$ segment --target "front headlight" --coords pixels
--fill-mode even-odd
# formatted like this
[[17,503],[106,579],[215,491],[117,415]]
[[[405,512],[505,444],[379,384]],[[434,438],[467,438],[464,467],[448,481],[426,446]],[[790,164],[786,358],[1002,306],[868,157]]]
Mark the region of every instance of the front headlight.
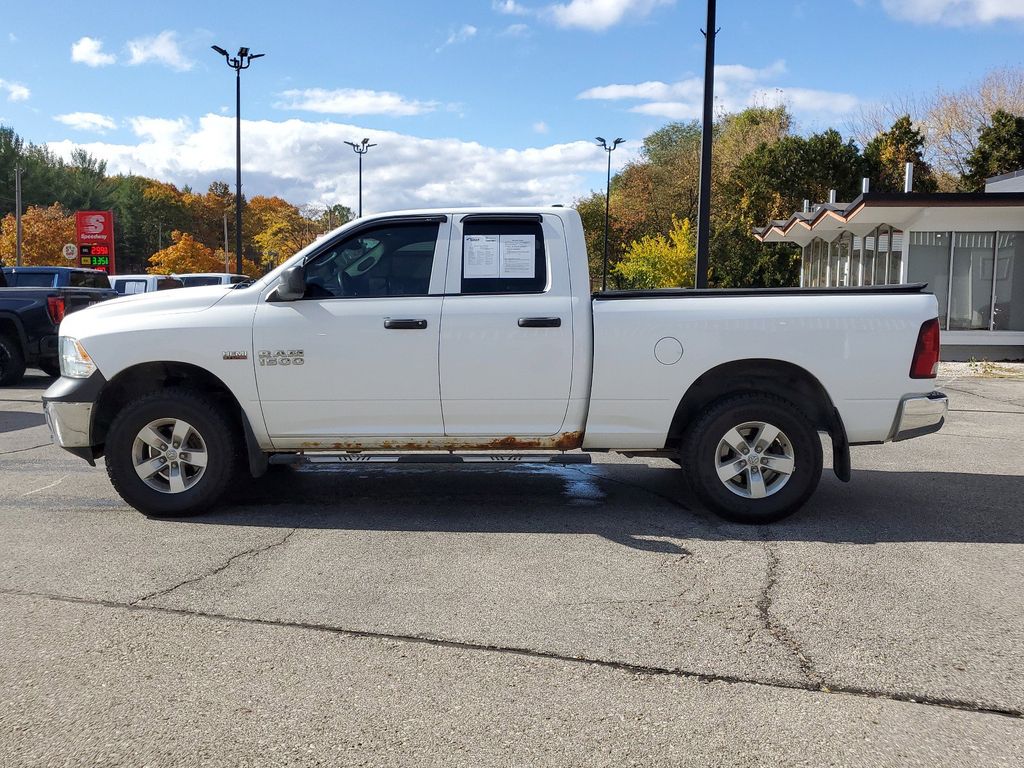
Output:
[[78,340],[71,337],[61,336],[59,344],[60,350],[60,369],[63,376],[73,378],[87,378],[96,371],[96,366],[82,345]]

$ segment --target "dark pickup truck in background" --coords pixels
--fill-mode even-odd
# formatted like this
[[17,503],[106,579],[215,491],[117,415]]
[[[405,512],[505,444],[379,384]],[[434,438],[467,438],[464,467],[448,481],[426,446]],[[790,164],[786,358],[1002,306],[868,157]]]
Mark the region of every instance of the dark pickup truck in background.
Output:
[[27,367],[38,367],[51,376],[59,376],[58,328],[63,317],[67,314],[118,295],[110,286],[106,273],[96,270],[61,267],[5,267],[0,272],[0,386],[12,386],[21,380]]

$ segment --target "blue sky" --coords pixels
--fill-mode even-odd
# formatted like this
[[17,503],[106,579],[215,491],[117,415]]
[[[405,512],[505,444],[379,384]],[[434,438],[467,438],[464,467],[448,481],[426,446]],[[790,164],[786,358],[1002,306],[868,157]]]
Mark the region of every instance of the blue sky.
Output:
[[[364,192],[366,210],[451,204],[532,204],[565,202],[603,184],[604,153],[588,144],[594,135],[628,139],[615,155],[616,166],[629,158],[645,135],[671,119],[688,119],[699,114],[704,0],[449,0],[443,3],[373,2],[212,3],[68,2],[8,3],[0,20],[0,122],[64,155],[78,144],[106,160],[114,172],[136,172],[203,189],[212,178],[231,179],[234,160],[234,75],[208,46],[215,43],[233,51],[241,44],[268,55],[243,74],[243,168],[247,193],[280,194],[295,202],[355,204],[355,156],[343,142],[368,136],[379,145],[366,158]],[[716,88],[720,110],[781,100],[790,105],[800,130],[852,127],[860,110],[891,98],[971,85],[993,67],[1020,66],[1024,48],[1024,0],[720,0]]]

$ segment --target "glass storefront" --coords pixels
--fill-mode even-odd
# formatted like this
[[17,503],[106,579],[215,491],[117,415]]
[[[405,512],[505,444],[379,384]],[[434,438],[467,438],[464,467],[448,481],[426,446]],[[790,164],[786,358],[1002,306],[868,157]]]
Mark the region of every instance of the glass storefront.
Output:
[[999,232],[997,239],[997,248],[996,252],[993,330],[1024,331],[1024,232]]
[[907,258],[907,282],[925,282],[938,299],[940,325],[944,330],[1001,330],[1024,331],[1024,254],[1024,232],[911,232]]
[[803,248],[802,265],[802,285],[806,287],[823,287],[898,284],[902,279],[902,264],[903,232],[884,225],[864,237],[855,236],[848,232],[843,233],[831,242],[816,237]]

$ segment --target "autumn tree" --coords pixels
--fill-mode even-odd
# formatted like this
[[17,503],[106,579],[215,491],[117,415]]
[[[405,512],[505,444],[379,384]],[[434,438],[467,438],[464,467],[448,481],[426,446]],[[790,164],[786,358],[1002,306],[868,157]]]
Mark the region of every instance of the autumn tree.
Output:
[[646,235],[630,244],[612,271],[621,287],[631,289],[648,289],[672,287],[689,287],[694,285],[695,249],[689,219],[679,220],[673,217],[672,226],[667,235]]
[[[22,262],[23,266],[69,265],[62,255],[62,245],[75,242],[76,233],[74,216],[70,215],[60,204],[55,203],[48,207],[30,206],[22,216]],[[14,214],[10,213],[5,216],[0,226],[0,261],[9,266],[16,264],[16,220]]]
[[937,183],[930,165],[924,158],[925,139],[922,133],[913,123],[909,115],[903,115],[896,120],[888,130],[880,133],[870,140],[864,148],[864,157],[868,175],[871,179],[872,191],[885,192],[903,192],[906,162],[914,165],[914,191],[929,193],[937,191]]
[[[150,257],[147,272],[151,274],[174,274],[212,272],[219,273],[225,271],[226,256],[223,249],[214,250],[199,241],[190,234],[175,230],[171,234],[172,245],[157,252]],[[243,273],[251,277],[257,277],[262,273],[255,263],[245,258],[243,262]],[[230,263],[228,271],[232,271]]]
[[984,191],[986,178],[1024,168],[1024,118],[999,110],[991,116],[991,123],[980,130],[977,144],[967,159],[967,172],[963,179],[964,187],[970,191]]

